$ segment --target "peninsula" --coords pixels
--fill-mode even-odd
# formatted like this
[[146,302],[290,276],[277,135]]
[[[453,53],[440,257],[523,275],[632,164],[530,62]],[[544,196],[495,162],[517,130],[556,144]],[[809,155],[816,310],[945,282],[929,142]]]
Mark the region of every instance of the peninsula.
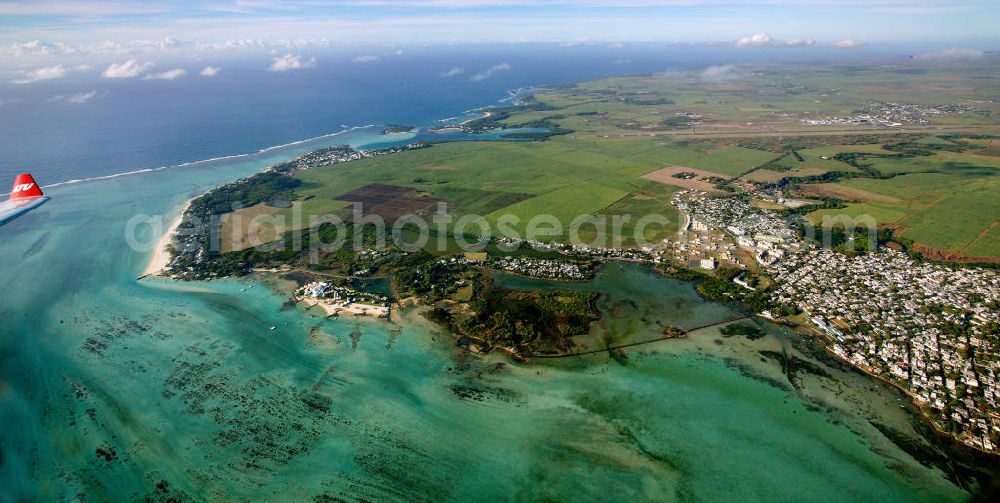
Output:
[[[973,66],[957,67],[917,63],[837,71],[796,64],[746,66],[736,82],[709,82],[699,72],[623,77],[538,89],[513,106],[498,108],[460,125],[467,133],[531,127],[545,131],[486,141],[424,142],[373,153],[342,147],[315,152],[196,198],[187,211],[166,275],[181,279],[207,279],[268,271],[296,280],[312,299],[369,295],[351,284],[374,276],[391,282],[391,294],[372,304],[417,303],[473,353],[500,350],[521,361],[534,356],[584,353],[590,324],[598,318],[594,295],[556,285],[522,292],[495,284],[498,273],[572,283],[588,280],[603,262],[637,262],[669,275],[698,280],[701,295],[825,337],[832,355],[905,391],[938,429],[975,448],[993,453],[1000,444],[1000,278],[995,267],[1000,263],[998,117],[1000,109],[994,95],[970,96],[954,77],[987,78],[1000,67],[994,55]],[[449,217],[422,234],[412,218],[430,219]],[[638,342],[623,335],[604,344],[623,348]],[[235,221],[267,220],[267,231]],[[664,327],[665,337],[682,335],[678,327]],[[897,96],[914,96],[912,102],[900,103]]]

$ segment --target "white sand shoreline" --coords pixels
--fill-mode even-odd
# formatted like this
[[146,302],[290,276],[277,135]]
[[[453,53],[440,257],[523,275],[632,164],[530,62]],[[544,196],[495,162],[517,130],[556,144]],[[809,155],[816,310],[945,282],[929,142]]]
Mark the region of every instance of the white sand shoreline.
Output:
[[307,309],[318,306],[326,313],[328,317],[344,314],[356,316],[369,316],[377,318],[388,318],[390,314],[390,310],[388,307],[357,303],[353,303],[341,301],[331,301],[307,297],[295,298],[300,302],[305,303],[308,307]]
[[182,220],[184,215],[190,206],[193,200],[193,198],[186,201],[174,218],[170,226],[157,242],[152,256],[149,263],[146,268],[139,277],[140,279],[147,276],[158,275],[169,265],[171,257],[168,246],[172,244],[174,236]]

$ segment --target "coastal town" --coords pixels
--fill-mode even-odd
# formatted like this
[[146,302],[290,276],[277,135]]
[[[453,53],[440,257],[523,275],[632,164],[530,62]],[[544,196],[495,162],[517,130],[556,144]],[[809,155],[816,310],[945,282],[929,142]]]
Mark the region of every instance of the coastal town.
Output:
[[988,451],[996,450],[1000,441],[1000,382],[1000,349],[997,338],[1000,333],[1000,276],[993,270],[970,267],[959,268],[914,260],[898,250],[887,249],[850,255],[816,243],[803,242],[783,217],[736,198],[711,198],[696,194],[681,194],[675,203],[692,218],[729,234],[754,255],[777,284],[772,293],[773,303],[794,305],[830,339],[832,352],[855,366],[904,390],[920,405],[940,429],[953,434],[964,443]]

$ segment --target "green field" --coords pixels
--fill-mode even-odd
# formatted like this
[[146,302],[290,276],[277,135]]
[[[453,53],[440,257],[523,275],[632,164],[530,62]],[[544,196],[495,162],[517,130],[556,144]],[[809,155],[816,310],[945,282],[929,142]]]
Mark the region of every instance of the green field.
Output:
[[[817,211],[809,215],[816,222],[825,215],[871,216],[879,223],[897,226],[902,237],[962,256],[1000,257],[1000,236],[992,225],[1000,211],[996,198],[1000,158],[981,155],[1000,131],[991,114],[1000,113],[997,91],[985,85],[996,63],[965,67],[918,68],[793,65],[747,67],[736,82],[705,82],[696,72],[634,77],[617,77],[559,87],[537,93],[527,107],[510,109],[483,124],[515,126],[541,123],[570,132],[541,141],[478,141],[439,143],[430,147],[309,170],[296,176],[304,183],[296,190],[306,215],[345,211],[341,195],[373,183],[413,188],[415,197],[444,201],[453,215],[480,214],[493,226],[503,214],[516,217],[515,231],[524,232],[526,223],[538,215],[552,215],[565,230],[579,215],[629,215],[634,218],[623,226],[631,234],[636,218],[653,213],[667,215],[674,223],[658,230],[648,229],[645,238],[660,241],[676,231],[676,210],[669,205],[670,196],[679,189],[642,180],[640,176],[664,167],[684,166],[757,183],[782,184],[791,178],[828,182],[869,192],[843,209]],[[933,124],[903,131],[850,125],[820,126],[803,124],[809,118],[852,115],[870,101],[896,101],[901,95],[914,104],[962,104],[975,95],[982,112],[934,116]],[[968,139],[942,128],[961,126]],[[899,151],[902,141],[914,151]],[[842,178],[820,180],[819,175],[830,175]]]
[[[303,207],[306,214],[318,214],[344,207],[338,197],[365,185],[379,183],[415,188],[422,195],[443,200],[455,215],[474,213],[485,216],[493,225],[502,214],[515,215],[521,222],[513,227],[521,231],[530,219],[539,214],[553,215],[566,229],[577,216],[620,212],[636,213],[634,220],[653,210],[676,217],[676,211],[669,206],[669,197],[677,188],[661,186],[651,190],[651,184],[638,177],[665,166],[683,165],[731,175],[735,175],[774,158],[775,154],[738,147],[720,147],[707,143],[618,140],[584,140],[560,138],[543,142],[454,142],[310,170],[297,175],[304,185],[297,191],[304,200]],[[649,228],[650,236],[659,237],[666,234]]]
[[1000,217],[1000,169],[988,174],[980,175],[946,173],[922,173],[902,175],[887,179],[875,179],[857,178],[844,181],[840,184],[900,199],[900,204],[868,202],[850,204],[844,209],[830,209],[813,212],[809,218],[818,223],[822,217],[844,214],[854,218],[869,214],[881,224],[891,224],[899,227],[903,237],[936,249],[952,252],[965,257],[1000,257],[1000,242],[997,238],[995,230],[980,238]]
[[[736,78],[726,82],[707,81],[700,72],[676,72],[638,77],[613,77],[557,89],[537,95],[538,102],[559,110],[538,110],[509,118],[504,123],[511,125],[547,118],[583,137],[639,137],[651,134],[692,135],[737,131],[762,135],[782,131],[811,129],[820,132],[830,128],[802,124],[802,120],[834,116],[844,117],[854,114],[868,101],[900,101],[904,96],[907,103],[926,104],[955,103],[972,96],[980,98],[981,113],[935,116],[934,124],[949,126],[996,126],[992,116],[1000,110],[993,80],[995,63],[976,65],[882,65],[878,66],[791,64],[760,65],[732,69]],[[693,113],[703,117],[692,128],[681,113]],[[876,132],[869,126],[857,126],[858,132]]]

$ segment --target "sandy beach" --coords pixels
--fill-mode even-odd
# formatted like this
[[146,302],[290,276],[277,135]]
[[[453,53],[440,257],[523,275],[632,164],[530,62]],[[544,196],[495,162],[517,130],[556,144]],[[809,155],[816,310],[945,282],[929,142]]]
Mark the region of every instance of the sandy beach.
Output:
[[347,314],[357,316],[370,316],[378,318],[385,318],[389,316],[389,309],[384,306],[378,306],[356,303],[329,301],[325,301],[309,297],[302,297],[297,300],[304,303],[311,307],[318,306],[329,316],[338,316],[342,314]]
[[480,116],[470,118],[456,125],[456,126],[460,128],[464,126],[473,121],[490,117],[493,115],[493,112],[487,110]]
[[153,254],[149,263],[146,268],[139,277],[141,278],[146,276],[157,275],[165,269],[170,263],[171,256],[167,248],[172,242],[174,236],[182,220],[183,216],[190,206],[193,199],[187,201],[176,214],[173,220],[167,230],[160,238],[156,244]]

